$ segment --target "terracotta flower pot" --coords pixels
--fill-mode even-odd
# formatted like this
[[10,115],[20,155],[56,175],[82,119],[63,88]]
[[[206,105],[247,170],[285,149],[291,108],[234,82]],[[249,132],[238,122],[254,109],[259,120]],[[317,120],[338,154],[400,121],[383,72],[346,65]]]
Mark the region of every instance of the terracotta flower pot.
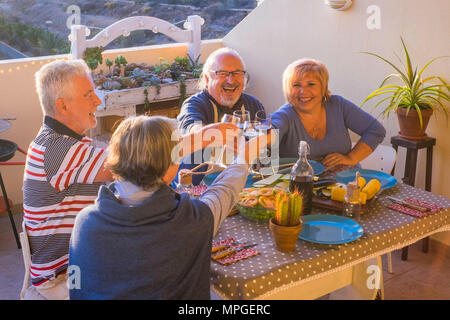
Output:
[[302,222],[303,221],[299,220],[299,224],[292,226],[283,226],[279,225],[274,222],[274,217],[269,222],[269,227],[272,233],[272,236],[274,240],[276,247],[279,251],[286,252],[290,252],[295,250],[296,243],[299,235],[302,229]]
[[397,108],[397,115],[399,123],[400,131],[398,135],[406,139],[413,140],[421,140],[427,137],[425,133],[430,118],[433,112],[432,109],[421,110],[422,118],[423,122],[423,126],[421,128],[419,117],[417,112],[414,108],[409,110],[408,114],[406,114],[406,108]]

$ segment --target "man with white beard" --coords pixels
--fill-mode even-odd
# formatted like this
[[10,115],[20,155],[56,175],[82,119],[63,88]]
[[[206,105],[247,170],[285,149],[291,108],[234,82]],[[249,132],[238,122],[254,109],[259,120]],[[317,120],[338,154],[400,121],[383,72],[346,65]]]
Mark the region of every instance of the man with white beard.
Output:
[[[186,132],[194,132],[203,126],[207,124],[220,122],[224,114],[233,114],[234,111],[245,110],[249,112],[251,120],[254,120],[256,112],[264,109],[263,105],[254,97],[243,92],[246,86],[248,79],[248,75],[241,57],[235,50],[228,48],[221,48],[210,54],[204,65],[199,85],[201,92],[198,93],[185,100],[178,116],[179,128]],[[193,155],[191,158],[190,164],[182,163],[179,169],[192,169],[207,159]],[[202,175],[193,176],[193,184],[197,185],[203,177]],[[196,160],[201,158],[201,162]]]

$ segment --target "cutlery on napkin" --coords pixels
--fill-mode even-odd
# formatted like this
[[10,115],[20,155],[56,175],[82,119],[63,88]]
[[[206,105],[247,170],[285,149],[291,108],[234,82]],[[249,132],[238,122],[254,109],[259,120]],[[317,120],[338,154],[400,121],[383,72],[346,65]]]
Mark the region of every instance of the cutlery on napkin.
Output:
[[236,253],[245,249],[251,248],[257,245],[258,244],[250,244],[252,245],[239,246],[232,246],[226,250],[218,252],[216,255],[212,256],[213,261],[214,260],[217,260],[225,257]]
[[393,202],[404,206],[421,212],[426,212],[430,211],[430,208],[426,207],[411,203],[411,202],[393,197],[391,196],[389,196],[386,198]]

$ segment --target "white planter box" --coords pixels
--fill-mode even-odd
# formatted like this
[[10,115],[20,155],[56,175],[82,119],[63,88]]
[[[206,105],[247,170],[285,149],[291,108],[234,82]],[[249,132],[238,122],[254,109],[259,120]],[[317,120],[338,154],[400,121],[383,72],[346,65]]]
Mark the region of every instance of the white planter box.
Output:
[[[97,116],[113,115],[126,115],[119,110],[127,108],[131,105],[134,106],[145,103],[145,97],[144,90],[147,89],[148,93],[148,99],[150,103],[157,101],[169,100],[178,98],[180,95],[180,82],[172,82],[174,83],[162,84],[160,86],[160,91],[158,95],[156,86],[116,90],[108,91],[110,90],[95,90],[102,102],[102,104],[98,106]],[[186,97],[199,91],[197,90],[198,79],[185,80],[186,88]]]
[[[136,115],[136,106],[145,103],[145,97],[144,90],[147,89],[149,103],[160,101],[176,99],[180,97],[180,82],[171,82],[173,83],[161,84],[158,95],[156,86],[116,90],[103,90],[95,89],[96,93],[103,103],[98,106],[98,110],[96,114],[98,126],[90,130],[90,137],[98,136],[104,133],[102,129],[102,117],[113,116],[127,117]],[[197,87],[199,79],[190,79],[185,81],[186,87],[186,97],[194,94],[199,91]]]

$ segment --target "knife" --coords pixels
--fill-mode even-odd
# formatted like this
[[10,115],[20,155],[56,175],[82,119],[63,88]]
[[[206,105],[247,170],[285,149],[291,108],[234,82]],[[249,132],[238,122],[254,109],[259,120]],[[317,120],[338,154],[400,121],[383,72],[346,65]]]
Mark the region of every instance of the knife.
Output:
[[423,207],[415,204],[410,203],[404,200],[399,199],[391,196],[388,196],[387,199],[389,199],[391,201],[402,205],[421,212],[425,212],[430,211],[430,208]]
[[215,253],[231,247],[232,246],[236,246],[240,244],[241,243],[235,242],[232,243],[224,245],[222,245],[212,248],[211,253]]
[[240,247],[233,247],[224,251],[222,251],[212,257],[213,260],[217,260],[227,256],[235,253],[242,250],[256,246],[258,244],[250,244],[252,245],[247,245]]
[[331,185],[336,184],[337,181],[333,178],[327,178],[329,179],[324,179],[313,182],[313,188],[316,188],[323,187]]

